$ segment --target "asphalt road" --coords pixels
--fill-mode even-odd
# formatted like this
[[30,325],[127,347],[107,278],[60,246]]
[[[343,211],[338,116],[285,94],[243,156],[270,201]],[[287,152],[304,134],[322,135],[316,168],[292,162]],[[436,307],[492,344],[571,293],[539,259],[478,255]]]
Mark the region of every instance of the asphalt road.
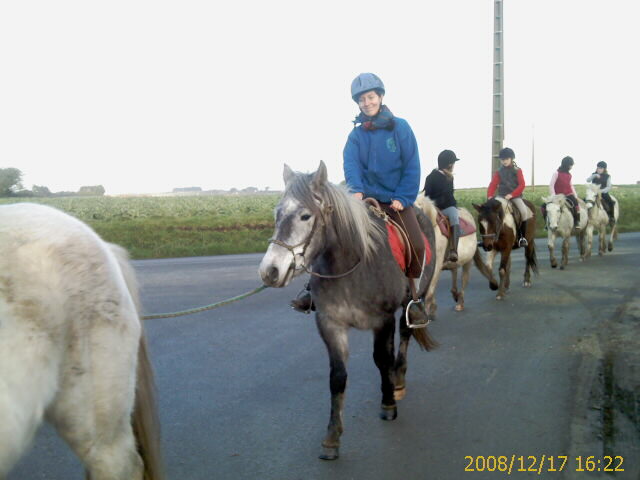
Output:
[[[445,272],[438,288],[438,319],[429,329],[442,346],[432,353],[422,352],[411,342],[406,398],[400,403],[396,422],[379,421],[379,375],[372,359],[372,334],[354,330],[350,335],[349,374],[340,460],[329,462],[317,459],[329,414],[328,363],[326,352],[311,316],[296,313],[286,305],[302,286],[301,278],[284,290],[269,289],[232,305],[186,317],[148,321],[145,325],[157,379],[165,458],[170,479],[276,479],[280,480],[423,479],[499,478],[507,473],[465,472],[470,457],[484,456],[599,455],[603,452],[576,451],[591,444],[586,437],[597,432],[576,433],[575,422],[586,394],[579,378],[588,340],[622,305],[639,300],[640,234],[621,235],[614,252],[580,264],[572,241],[569,267],[564,271],[550,270],[545,239],[537,241],[540,272],[531,289],[522,289],[523,253],[515,252],[511,290],[504,302],[497,302],[485,279],[474,268],[466,297],[466,312],[456,313],[448,292],[450,275]],[[146,313],[174,311],[217,301],[252,289],[260,284],[257,270],[261,255],[235,255],[216,257],[136,261]],[[14,480],[83,478],[80,463],[47,425],[39,433],[32,449],[8,478]],[[544,471],[540,474],[515,471],[511,475],[520,478],[563,478],[563,474]],[[574,472],[576,465],[570,458],[564,473]],[[639,455],[626,463],[638,462]]]

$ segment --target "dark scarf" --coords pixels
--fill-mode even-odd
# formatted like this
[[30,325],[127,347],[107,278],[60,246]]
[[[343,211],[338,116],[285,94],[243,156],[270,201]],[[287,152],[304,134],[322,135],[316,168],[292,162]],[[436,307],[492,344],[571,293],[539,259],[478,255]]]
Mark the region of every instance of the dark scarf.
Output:
[[394,127],[394,116],[386,105],[382,105],[380,111],[376,116],[372,117],[367,116],[362,112],[357,116],[353,122],[355,127],[359,124],[361,124],[365,130],[370,130],[385,129],[391,131]]

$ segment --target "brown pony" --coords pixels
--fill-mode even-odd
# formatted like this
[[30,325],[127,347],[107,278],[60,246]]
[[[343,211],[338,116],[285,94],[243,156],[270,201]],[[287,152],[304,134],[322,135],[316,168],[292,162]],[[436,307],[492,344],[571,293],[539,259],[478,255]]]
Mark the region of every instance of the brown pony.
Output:
[[[489,279],[491,290],[499,290],[495,298],[502,301],[510,285],[511,251],[518,248],[517,243],[515,222],[511,207],[507,200],[499,197],[489,200],[482,205],[472,204],[478,213],[478,221],[481,238],[481,245],[487,253],[486,258],[486,265],[482,265],[479,256],[474,257],[476,265],[483,275]],[[531,270],[538,274],[534,236],[535,232],[535,208],[531,202],[524,200],[526,205],[534,214],[528,222],[524,234],[528,244],[525,248],[526,263],[523,287],[531,287]],[[501,279],[498,285],[493,275],[493,262],[498,251],[501,255],[499,273]]]

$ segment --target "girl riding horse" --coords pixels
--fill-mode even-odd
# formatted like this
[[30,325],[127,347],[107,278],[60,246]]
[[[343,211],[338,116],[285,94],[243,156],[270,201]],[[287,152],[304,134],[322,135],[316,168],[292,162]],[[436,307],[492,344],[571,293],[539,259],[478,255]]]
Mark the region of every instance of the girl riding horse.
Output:
[[597,184],[600,188],[601,197],[603,206],[609,218],[609,225],[612,226],[615,224],[614,209],[614,202],[609,193],[612,187],[611,178],[607,170],[607,163],[601,160],[597,165],[596,171],[589,176],[586,180],[589,183]]
[[487,198],[490,199],[496,196],[502,197],[511,202],[517,209],[520,214],[520,222],[516,224],[516,228],[519,247],[526,247],[528,243],[525,237],[525,233],[527,230],[527,222],[532,216],[531,212],[524,203],[522,196],[525,186],[524,177],[522,171],[515,163],[515,152],[510,148],[502,148],[499,153],[502,165],[494,174],[487,191]]
[[[412,251],[411,260],[406,273],[411,280],[410,285],[414,300],[409,307],[409,317],[414,327],[425,327],[428,321],[423,301],[418,298],[417,293],[424,268],[425,246],[413,206],[419,190],[420,176],[420,164],[417,143],[413,132],[407,121],[394,115],[383,102],[385,88],[381,79],[373,73],[361,73],[351,83],[351,97],[358,105],[360,112],[353,122],[355,126],[348,137],[343,153],[345,179],[354,196],[359,199],[374,198],[389,217],[402,227],[409,239]],[[295,310],[308,312],[312,307],[311,295],[307,287],[306,291],[290,304]]]

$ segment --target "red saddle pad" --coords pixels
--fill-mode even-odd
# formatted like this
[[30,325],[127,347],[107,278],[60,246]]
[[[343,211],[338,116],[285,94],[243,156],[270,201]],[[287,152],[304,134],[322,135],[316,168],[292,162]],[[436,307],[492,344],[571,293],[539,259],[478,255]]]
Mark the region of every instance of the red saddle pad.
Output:
[[[403,241],[400,237],[397,231],[390,223],[386,223],[389,243],[394,257],[399,266],[402,271],[406,271],[407,266],[406,263],[406,258],[405,245]],[[427,238],[422,234],[425,245],[425,250],[426,264],[430,264],[432,259],[432,250]]]

